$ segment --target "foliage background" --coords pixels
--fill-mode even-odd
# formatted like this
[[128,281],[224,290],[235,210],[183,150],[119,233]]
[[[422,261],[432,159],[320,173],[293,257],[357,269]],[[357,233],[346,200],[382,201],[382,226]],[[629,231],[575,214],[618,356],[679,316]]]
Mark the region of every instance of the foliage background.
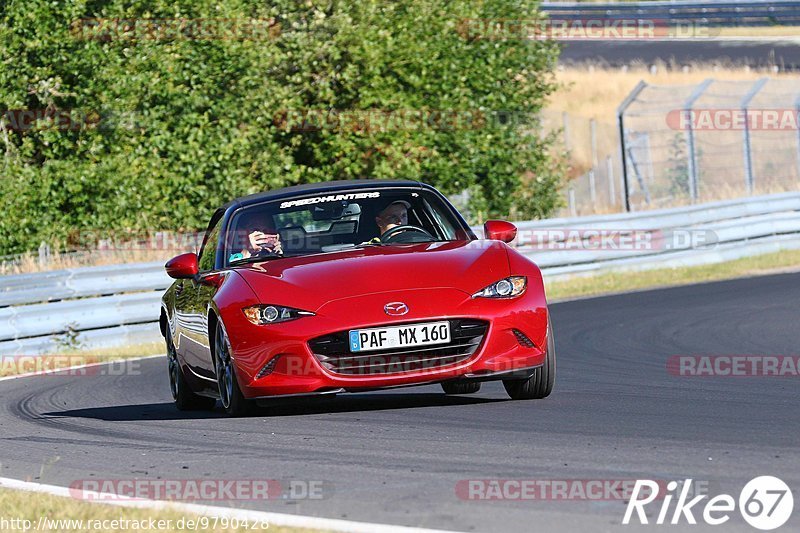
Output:
[[[190,230],[204,227],[212,210],[233,197],[299,183],[369,177],[422,179],[448,194],[471,190],[470,217],[476,222],[488,216],[526,218],[547,216],[558,204],[557,188],[562,169],[549,140],[540,136],[536,118],[545,96],[552,91],[556,45],[541,41],[476,39],[464,32],[464,19],[532,19],[538,2],[506,0],[309,1],[201,0],[101,1],[12,0],[0,9],[0,110],[38,109],[95,111],[106,117],[100,126],[64,132],[40,122],[32,131],[16,131],[4,115],[0,129],[0,148],[3,152],[0,195],[0,255],[35,249],[41,240],[62,247],[76,246],[87,232],[123,230]],[[84,18],[274,18],[281,31],[271,39],[81,39],[71,25]],[[510,121],[489,120],[480,128],[419,128],[367,131],[351,128],[296,132],[275,120],[283,110],[440,110],[512,117]]]

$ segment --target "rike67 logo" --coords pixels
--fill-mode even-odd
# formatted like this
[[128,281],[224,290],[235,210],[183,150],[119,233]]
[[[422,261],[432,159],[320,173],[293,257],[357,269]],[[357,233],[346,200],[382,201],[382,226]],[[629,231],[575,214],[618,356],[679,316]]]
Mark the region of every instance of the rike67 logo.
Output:
[[[724,494],[718,495],[701,504],[708,495],[702,494],[690,499],[692,480],[688,479],[682,484],[672,481],[667,484],[667,493],[659,499],[659,483],[651,480],[637,480],[627,507],[622,523],[626,525],[630,524],[635,513],[640,524],[650,523],[644,508],[658,499],[660,507],[654,523],[659,525],[680,523],[697,524],[696,512],[708,525],[721,525],[727,523],[736,508],[737,502],[732,495]],[[791,516],[793,509],[793,495],[788,485],[778,478],[771,476],[760,476],[749,481],[740,492],[738,499],[739,512],[745,521],[753,527],[764,531],[773,530],[785,524]],[[673,499],[676,505],[671,510]]]

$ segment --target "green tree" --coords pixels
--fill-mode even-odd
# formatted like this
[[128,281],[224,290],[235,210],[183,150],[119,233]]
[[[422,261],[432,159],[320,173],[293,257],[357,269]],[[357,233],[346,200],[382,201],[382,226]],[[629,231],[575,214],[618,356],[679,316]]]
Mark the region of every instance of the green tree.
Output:
[[[0,15],[0,110],[6,112],[0,123],[0,141],[4,153],[0,197],[0,254],[31,250],[41,241],[73,246],[86,231],[196,229],[204,227],[212,210],[235,196],[306,182],[369,177],[421,179],[451,194],[467,189],[479,191],[480,213],[489,216],[545,217],[557,205],[560,168],[550,155],[551,141],[539,138],[537,116],[546,95],[553,89],[552,69],[558,53],[553,42],[524,40],[520,35],[487,35],[485,23],[469,26],[469,20],[532,20],[538,2],[505,0],[321,1],[278,0],[270,3],[245,0],[72,1],[10,0]],[[93,22],[81,19],[218,21],[218,33],[173,35],[118,32],[121,25],[91,29]],[[20,110],[46,110],[51,116],[63,111],[85,115],[74,120],[90,126],[64,130],[42,118],[29,130],[13,124]],[[266,20],[270,31],[246,38],[226,33],[237,22]],[[325,117],[321,128],[297,128],[292,120],[308,116]],[[402,120],[417,111],[422,120]]]

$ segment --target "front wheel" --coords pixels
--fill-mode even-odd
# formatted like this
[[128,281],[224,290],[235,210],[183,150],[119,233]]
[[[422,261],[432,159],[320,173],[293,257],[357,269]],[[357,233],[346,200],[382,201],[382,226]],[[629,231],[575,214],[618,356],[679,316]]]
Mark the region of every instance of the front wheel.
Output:
[[235,372],[233,359],[231,355],[230,343],[222,323],[218,322],[216,326],[214,352],[216,373],[221,403],[227,414],[234,417],[246,415],[253,411],[253,402],[244,397],[239,387]]
[[549,317],[548,316],[547,335],[547,344],[545,361],[542,366],[534,369],[532,376],[526,379],[512,380],[503,380],[503,384],[510,397],[515,400],[536,399],[541,399],[547,397],[552,391],[554,385],[556,368],[556,359],[553,332]]
[[183,374],[169,328],[167,328],[165,339],[167,349],[168,367],[170,387],[172,397],[177,409],[181,411],[204,410],[212,410],[216,404],[216,399],[204,397],[195,394],[189,387]]

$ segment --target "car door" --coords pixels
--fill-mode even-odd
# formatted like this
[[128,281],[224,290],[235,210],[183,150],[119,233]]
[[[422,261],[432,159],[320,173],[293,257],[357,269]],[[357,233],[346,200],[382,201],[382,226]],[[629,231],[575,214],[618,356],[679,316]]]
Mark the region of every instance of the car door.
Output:
[[198,255],[198,275],[191,279],[183,279],[180,293],[176,295],[176,311],[180,316],[179,322],[182,328],[181,354],[187,366],[197,378],[216,381],[211,356],[207,311],[211,300],[216,292],[216,288],[209,280],[216,272],[216,257],[220,239],[222,219],[222,212],[218,212],[212,218],[202,247]]

